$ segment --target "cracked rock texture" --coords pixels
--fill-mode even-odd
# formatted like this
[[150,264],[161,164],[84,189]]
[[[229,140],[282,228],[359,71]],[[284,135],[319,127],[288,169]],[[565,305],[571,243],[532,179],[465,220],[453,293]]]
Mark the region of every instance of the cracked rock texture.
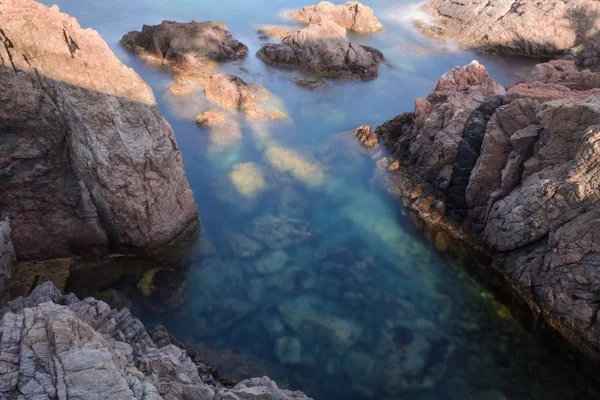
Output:
[[4,293],[7,282],[12,278],[16,260],[15,258],[14,247],[11,240],[11,232],[10,221],[7,216],[3,219],[0,219],[0,297]]
[[325,1],[312,6],[305,7],[298,11],[293,11],[288,14],[295,21],[306,24],[310,24],[321,23],[327,21],[332,21],[343,27],[356,32],[367,33],[376,32],[382,30],[382,25],[375,16],[371,8],[356,1],[349,1],[344,4],[335,4]]
[[600,67],[600,3],[596,0],[568,0],[546,1],[512,0],[466,0],[462,1],[446,0],[433,0],[426,4],[439,18],[436,23],[439,28],[449,30],[463,46],[481,50],[488,53],[496,53],[541,56],[554,56],[568,51],[580,60],[584,67]]
[[228,388],[217,382],[210,372],[210,366],[192,360],[182,348],[176,346],[164,328],[156,328],[150,336],[140,321],[132,317],[128,310],[113,310],[106,303],[90,298],[80,300],[72,294],[62,295],[50,281],[38,286],[28,297],[15,299],[0,310],[0,398],[37,399],[92,399],[239,400],[279,400],[308,399],[303,393],[281,390],[268,377],[248,379]]
[[363,46],[351,41],[347,38],[345,28],[329,20],[318,23],[312,24],[305,28],[291,33],[283,39],[280,44],[264,44],[257,54],[264,62],[269,64],[298,69],[320,76],[359,80],[370,80],[376,78],[378,74],[378,64],[384,60],[384,56],[380,51],[368,46]]
[[7,213],[11,219],[12,240],[18,259],[44,259],[94,254],[102,255],[112,251],[147,253],[164,247],[186,232],[194,231],[198,223],[197,209],[184,170],[182,157],[171,128],[160,113],[151,89],[135,72],[121,63],[98,34],[90,29],[82,29],[74,18],[31,0],[3,0],[0,4],[0,128],[0,213]]
[[414,112],[403,114],[377,128],[376,132],[393,151],[385,181],[391,191],[399,195],[433,230],[445,230],[489,252],[494,257],[493,267],[501,272],[537,315],[542,317],[578,350],[594,360],[600,360],[600,235],[597,228],[600,220],[600,73],[578,69],[573,60],[557,60],[537,66],[526,81],[504,89],[489,77],[484,67],[475,62],[465,67],[456,68],[443,76],[427,99],[417,99]]

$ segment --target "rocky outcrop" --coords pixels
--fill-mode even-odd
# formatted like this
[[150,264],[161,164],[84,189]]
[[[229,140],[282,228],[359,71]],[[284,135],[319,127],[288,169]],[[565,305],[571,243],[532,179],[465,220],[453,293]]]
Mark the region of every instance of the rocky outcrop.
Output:
[[170,89],[173,94],[183,96],[191,94],[197,88],[203,91],[207,99],[224,108],[242,110],[249,118],[281,119],[286,117],[283,113],[272,110],[261,110],[260,101],[265,99],[265,90],[247,83],[235,75],[216,72],[220,63],[238,60],[247,56],[248,50],[247,46],[233,38],[225,24],[211,21],[199,23],[194,21],[183,23],[171,21],[164,21],[159,25],[144,25],[141,31],[133,31],[125,34],[121,40],[121,44],[149,62],[166,66],[173,70],[174,82]]
[[[456,37],[464,47],[477,49],[487,53],[496,53],[541,56],[554,56],[569,52],[578,58],[585,67],[600,66],[600,48],[598,42],[600,31],[600,4],[594,0],[561,0],[553,2],[518,0],[503,0],[491,2],[486,0],[453,1],[449,0],[433,0],[426,5],[439,18],[434,25]],[[429,24],[422,27],[428,30]]]
[[14,270],[14,266],[16,261],[15,257],[14,248],[11,239],[11,233],[10,222],[7,216],[2,220],[0,220],[0,298],[2,297],[5,291],[6,284],[12,277]]
[[43,259],[85,254],[104,254],[110,251],[148,253],[168,245],[183,234],[197,227],[198,217],[194,199],[186,178],[181,155],[171,128],[160,113],[151,89],[135,72],[121,64],[95,30],[81,28],[74,18],[31,0],[7,0],[0,3],[0,87],[0,135],[2,139],[0,146],[0,212],[9,214],[12,231],[11,236],[18,259]]
[[80,300],[72,294],[62,295],[49,281],[37,287],[28,297],[15,299],[0,310],[0,341],[2,348],[0,359],[0,395],[4,398],[36,399],[44,398],[127,399],[243,399],[278,400],[309,399],[302,393],[279,389],[275,383],[266,377],[245,380],[232,387],[226,387],[217,381],[212,367],[197,360],[193,361],[183,349],[173,344],[173,340],[163,327],[158,327],[149,334],[142,323],[133,317],[127,309],[115,310],[103,302],[90,298]]
[[371,8],[356,1],[349,1],[344,4],[336,5],[330,2],[323,1],[313,6],[305,7],[298,11],[289,12],[289,16],[295,21],[306,24],[318,24],[327,21],[331,21],[349,30],[362,33],[368,33],[380,31],[382,29],[382,25],[375,16]]
[[385,179],[390,190],[398,195],[433,229],[446,231],[488,252],[494,258],[494,266],[529,305],[534,312],[561,333],[575,348],[594,360],[600,360],[600,325],[598,321],[598,292],[600,284],[597,274],[600,257],[600,238],[595,229],[600,213],[600,99],[598,93],[598,73],[578,70],[573,61],[559,60],[537,66],[528,79],[505,90],[488,76],[484,67],[474,62],[466,67],[456,68],[443,76],[427,99],[417,99],[414,112],[404,114],[377,128],[381,141],[392,148],[393,155],[386,164],[389,172]]
[[199,23],[194,21],[183,23],[171,21],[164,21],[159,25],[144,25],[141,31],[132,31],[123,36],[121,43],[126,47],[161,62],[172,62],[192,67],[207,60],[223,62],[244,58],[248,52],[247,46],[233,38],[225,24],[211,21]]
[[352,42],[346,37],[346,29],[331,21],[324,21],[317,24],[313,24],[303,29],[285,36],[280,44],[264,44],[257,54],[265,63],[280,66],[299,69],[319,76],[330,77],[341,77],[345,79],[354,79],[367,80],[374,79],[378,74],[378,65],[384,58],[381,52],[373,48]]

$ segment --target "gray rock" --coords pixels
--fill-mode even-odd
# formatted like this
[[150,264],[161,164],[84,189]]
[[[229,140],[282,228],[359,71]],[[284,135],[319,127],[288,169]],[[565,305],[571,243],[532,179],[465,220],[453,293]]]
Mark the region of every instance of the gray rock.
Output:
[[308,399],[303,393],[281,390],[267,377],[244,380],[230,389],[224,387],[213,379],[202,379],[198,372],[209,370],[207,366],[193,362],[184,350],[174,345],[167,331],[153,331],[153,338],[149,335],[140,321],[132,317],[127,309],[119,311],[110,308],[106,303],[90,298],[79,300],[73,295],[62,295],[49,281],[37,287],[27,298],[20,298],[7,304],[0,312],[0,341],[2,348],[0,355],[0,396],[8,398],[18,397],[25,400],[45,398],[126,399],[244,399],[276,400]]
[[[504,89],[484,74],[481,66],[456,69],[444,75],[427,100],[417,100],[414,113],[386,123],[376,131],[394,151],[385,180],[392,192],[397,194],[432,228],[441,229],[482,249],[487,249],[493,258],[493,267],[505,276],[536,314],[541,316],[581,352],[593,359],[600,359],[600,325],[597,321],[596,293],[599,289],[600,241],[596,227],[600,213],[600,92],[595,73],[578,70],[572,61],[560,60],[537,66],[526,82],[512,86],[501,99],[485,99],[486,95],[503,95]],[[449,163],[454,163],[448,187],[446,174]],[[447,213],[446,203],[449,210],[461,209],[461,213]],[[466,186],[461,202],[459,189]]]
[[374,79],[378,74],[378,65],[384,58],[382,53],[375,49],[367,46],[363,46],[350,41],[346,36],[346,29],[330,21],[325,21],[321,23],[310,25],[285,37],[280,44],[264,44],[257,54],[265,63],[280,66],[300,69],[319,76],[341,77],[345,79],[354,79],[367,80]]

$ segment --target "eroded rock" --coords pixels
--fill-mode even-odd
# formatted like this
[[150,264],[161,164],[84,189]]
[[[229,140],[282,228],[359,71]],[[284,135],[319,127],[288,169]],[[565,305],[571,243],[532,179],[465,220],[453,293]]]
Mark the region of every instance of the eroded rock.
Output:
[[350,42],[346,35],[346,29],[331,21],[324,21],[317,24],[313,24],[303,29],[290,34],[284,38],[280,44],[264,44],[257,54],[265,63],[279,66],[300,69],[319,76],[340,77],[347,79],[354,79],[367,80],[374,79],[378,74],[378,65],[384,58],[381,52],[373,48]]
[[493,267],[503,274],[528,303],[536,315],[540,315],[569,342],[588,357],[600,360],[600,347],[596,339],[600,328],[595,318],[594,299],[600,281],[592,271],[598,267],[598,242],[593,225],[598,218],[600,146],[600,103],[596,73],[578,69],[572,61],[559,60],[537,66],[525,82],[512,86],[507,92],[491,79],[480,65],[471,65],[472,72],[459,68],[444,76],[426,100],[417,100],[414,113],[400,115],[376,130],[394,153],[386,166],[389,172],[384,179],[392,193],[398,194],[432,229],[445,231],[490,253],[494,259]]
[[382,30],[382,25],[375,16],[371,8],[356,1],[349,1],[344,4],[335,4],[326,1],[322,1],[316,5],[305,7],[298,11],[293,11],[288,14],[295,21],[306,24],[318,24],[327,21],[331,21],[349,30],[362,33],[370,33]]
[[111,251],[147,253],[163,248],[198,227],[198,214],[184,170],[182,156],[171,128],[160,113],[151,89],[135,72],[119,61],[95,30],[81,28],[74,18],[31,0],[11,0],[0,3],[0,24],[4,41],[11,44],[0,48],[0,95],[1,179],[0,213],[7,213],[11,220],[11,235],[18,259],[45,259],[78,255],[104,255]]
[[279,389],[275,383],[266,377],[245,380],[229,389],[202,371],[210,371],[209,367],[191,359],[185,350],[173,344],[169,337],[155,332],[150,336],[141,322],[131,316],[130,311],[111,309],[106,303],[90,298],[80,300],[72,294],[62,295],[49,281],[39,286],[26,298],[19,298],[7,304],[0,312],[3,350],[0,365],[4,372],[0,378],[0,395],[7,398],[37,399],[41,398],[132,399],[266,399],[280,400],[309,399],[302,393]]

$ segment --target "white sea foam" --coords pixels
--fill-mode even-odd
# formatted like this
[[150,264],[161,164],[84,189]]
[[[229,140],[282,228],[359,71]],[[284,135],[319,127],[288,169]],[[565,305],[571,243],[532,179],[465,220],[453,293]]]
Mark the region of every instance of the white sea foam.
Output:
[[407,4],[388,9],[381,14],[381,19],[390,22],[400,25],[410,27],[414,27],[414,21],[419,20],[428,23],[433,23],[435,19],[434,16],[427,12],[423,7],[426,2],[421,2],[417,3]]

